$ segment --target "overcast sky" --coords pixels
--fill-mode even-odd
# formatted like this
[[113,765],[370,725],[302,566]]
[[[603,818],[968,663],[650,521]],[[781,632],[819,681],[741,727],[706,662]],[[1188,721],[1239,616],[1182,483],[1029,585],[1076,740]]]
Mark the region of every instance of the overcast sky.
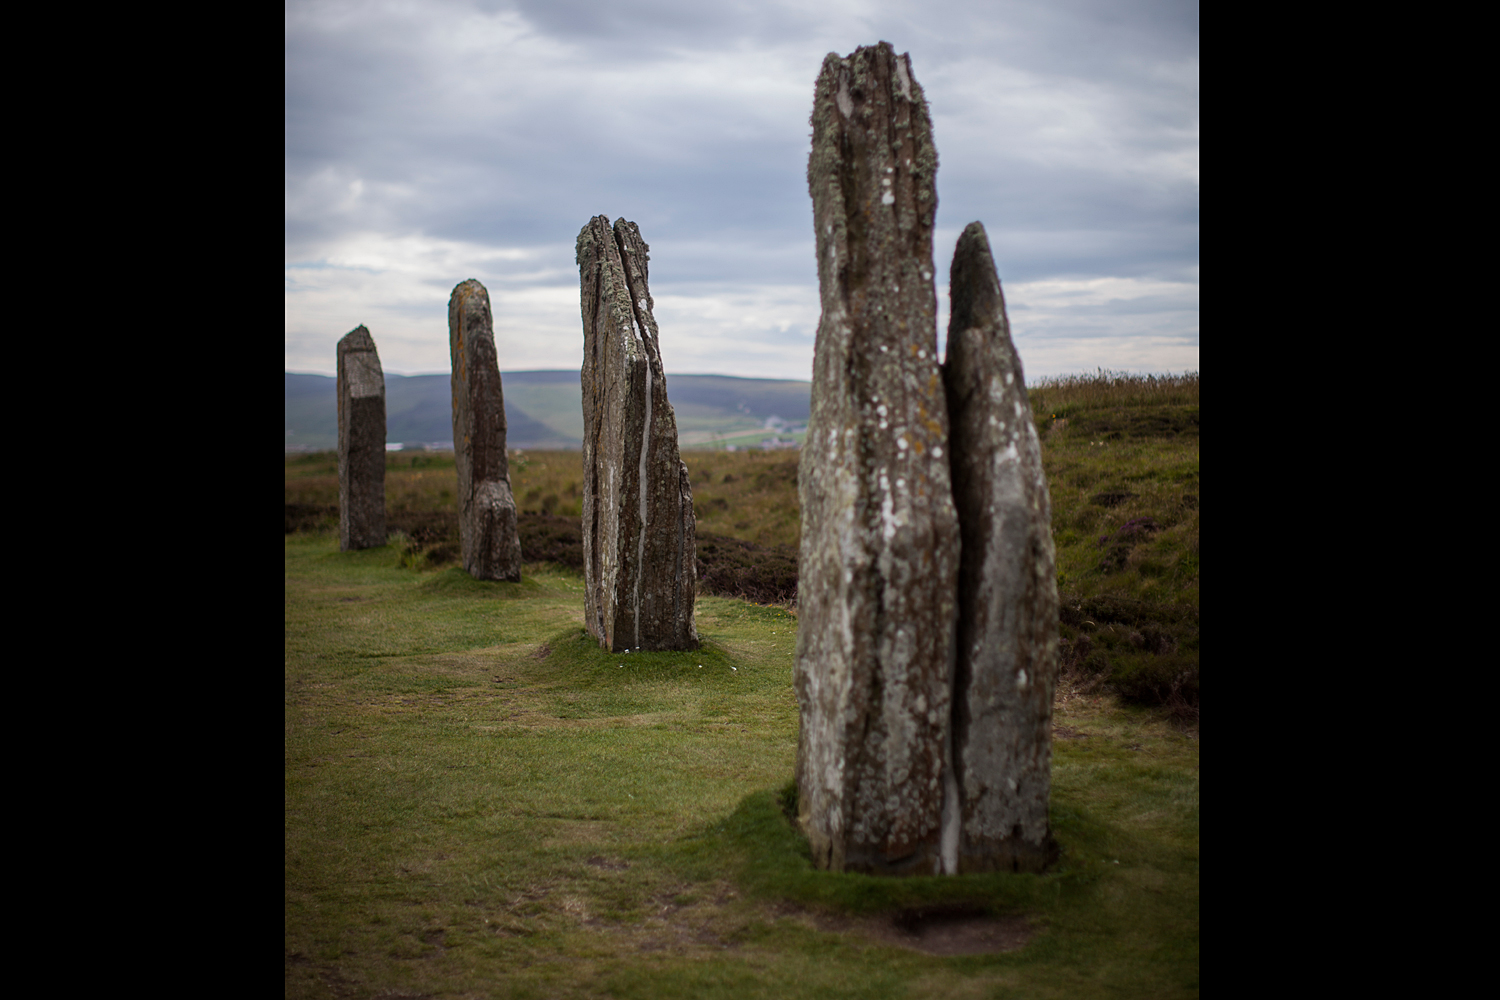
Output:
[[[579,368],[583,348],[574,238],[594,214],[635,221],[651,247],[651,283],[668,371],[808,380],[820,308],[806,175],[814,82],[825,54],[887,41],[910,57],[931,109],[939,161],[935,259],[944,281],[958,234],[970,220],[985,223],[994,252],[1027,379],[1099,368],[1151,372],[1198,370],[1198,6],[1195,0],[1007,0],[1000,2],[781,0],[428,0],[424,2],[290,1],[286,6],[286,369],[333,374],[336,340],[361,322],[370,328],[387,373],[448,372],[447,301],[453,285],[472,276],[489,288],[502,370]],[[946,339],[946,283],[939,286],[939,341]]]

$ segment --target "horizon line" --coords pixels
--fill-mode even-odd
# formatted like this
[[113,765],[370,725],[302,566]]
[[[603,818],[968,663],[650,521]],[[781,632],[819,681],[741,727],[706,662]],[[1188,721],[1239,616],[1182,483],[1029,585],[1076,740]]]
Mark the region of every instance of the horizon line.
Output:
[[[808,379],[773,378],[768,377],[724,375],[718,373],[702,372],[681,373],[667,372],[667,376],[729,378],[741,380],[812,382]],[[527,369],[501,370],[501,375],[512,374],[565,373],[581,375],[581,369],[577,370],[569,368],[557,369]],[[451,375],[450,371],[435,371],[414,373],[382,372],[386,375],[395,375],[399,377],[427,377],[441,375]],[[297,371],[286,369],[284,374],[314,375],[333,378],[337,375],[321,371]]]

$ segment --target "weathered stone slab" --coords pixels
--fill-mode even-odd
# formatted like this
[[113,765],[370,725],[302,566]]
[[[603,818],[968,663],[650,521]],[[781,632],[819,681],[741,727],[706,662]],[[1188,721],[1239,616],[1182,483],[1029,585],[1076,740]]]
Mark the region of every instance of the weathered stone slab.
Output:
[[962,536],[954,707],[953,753],[961,817],[956,859],[958,872],[1040,871],[1057,856],[1049,824],[1051,722],[1058,653],[1058,604],[1049,494],[1020,360],[1011,340],[1001,286],[983,226],[974,221],[959,238],[950,275],[951,317],[943,372],[949,411],[953,488]]
[[607,649],[683,650],[698,647],[693,608],[696,594],[695,523],[687,468],[679,458],[675,414],[668,400],[648,279],[648,248],[634,223],[598,216],[581,230],[577,242],[585,355],[581,372],[584,424],[583,538],[585,569],[585,619],[590,633]]
[[883,42],[843,58],[828,54],[817,82],[808,177],[813,202],[822,312],[816,342],[811,419],[800,462],[799,636],[795,680],[801,715],[798,761],[799,819],[820,868],[893,874],[933,874],[941,869],[940,844],[949,725],[959,541],[947,453],[948,415],[936,354],[936,310],[932,251],[936,158],[929,114],[908,59]]
[[471,279],[457,285],[450,296],[449,313],[453,433],[458,478],[459,522],[464,569],[477,579],[519,582],[521,575],[521,551],[517,526],[517,514],[509,479],[506,446],[506,423],[501,380],[494,340],[491,308],[487,290],[479,281]]
[[375,343],[363,324],[341,338],[337,345],[338,451],[340,538],[341,552],[386,545],[385,495],[384,490],[386,417],[384,375]]

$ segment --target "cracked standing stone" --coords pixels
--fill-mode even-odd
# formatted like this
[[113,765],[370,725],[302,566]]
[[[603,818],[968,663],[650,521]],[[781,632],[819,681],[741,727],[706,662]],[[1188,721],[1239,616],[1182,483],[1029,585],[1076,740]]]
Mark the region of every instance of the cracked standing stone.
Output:
[[800,462],[799,634],[794,681],[801,712],[798,760],[799,818],[819,867],[872,873],[930,875],[942,870],[941,843],[948,745],[959,542],[947,451],[948,413],[936,352],[936,308],[932,246],[937,161],[927,106],[906,57],[882,42],[844,57],[829,53],[816,84],[808,178],[813,204],[822,312],[816,342],[811,419]]
[[386,420],[383,372],[374,341],[363,324],[343,337],[337,344],[338,454],[340,538],[341,552],[386,545],[386,522],[384,489]]
[[585,569],[585,617],[588,630],[606,649],[687,650],[699,646],[695,625],[696,567],[695,523],[688,469],[679,457],[674,409],[669,405],[648,281],[648,248],[634,223],[598,216],[582,229],[576,243],[585,345],[581,375],[584,424],[583,458],[584,474],[582,525]]
[[491,307],[486,288],[473,278],[457,285],[450,296],[449,312],[453,433],[457,472],[463,568],[478,580],[521,581],[521,550],[517,526],[517,514],[509,479],[506,446],[506,423],[501,380],[494,340]]
[[953,747],[960,807],[957,871],[1040,871],[1058,855],[1049,824],[1051,720],[1058,654],[1058,606],[1049,494],[1020,360],[1011,340],[1002,291],[983,225],[969,224],[958,241],[950,276],[951,313],[944,376],[949,412],[953,488],[962,534]]

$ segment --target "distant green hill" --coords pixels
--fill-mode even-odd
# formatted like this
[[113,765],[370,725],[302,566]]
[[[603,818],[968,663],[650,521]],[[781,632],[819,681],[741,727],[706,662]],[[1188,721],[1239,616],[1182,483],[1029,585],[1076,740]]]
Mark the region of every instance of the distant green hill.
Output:
[[[777,433],[800,440],[810,411],[810,382],[695,375],[667,375],[668,395],[676,413],[680,444],[686,448],[714,447],[723,444],[752,445]],[[507,444],[519,448],[580,448],[583,433],[580,377],[577,371],[502,372],[507,424]],[[387,374],[387,442],[452,444],[450,378],[447,374],[408,377]],[[333,449],[338,441],[335,379],[329,376],[285,373],[286,446]]]

